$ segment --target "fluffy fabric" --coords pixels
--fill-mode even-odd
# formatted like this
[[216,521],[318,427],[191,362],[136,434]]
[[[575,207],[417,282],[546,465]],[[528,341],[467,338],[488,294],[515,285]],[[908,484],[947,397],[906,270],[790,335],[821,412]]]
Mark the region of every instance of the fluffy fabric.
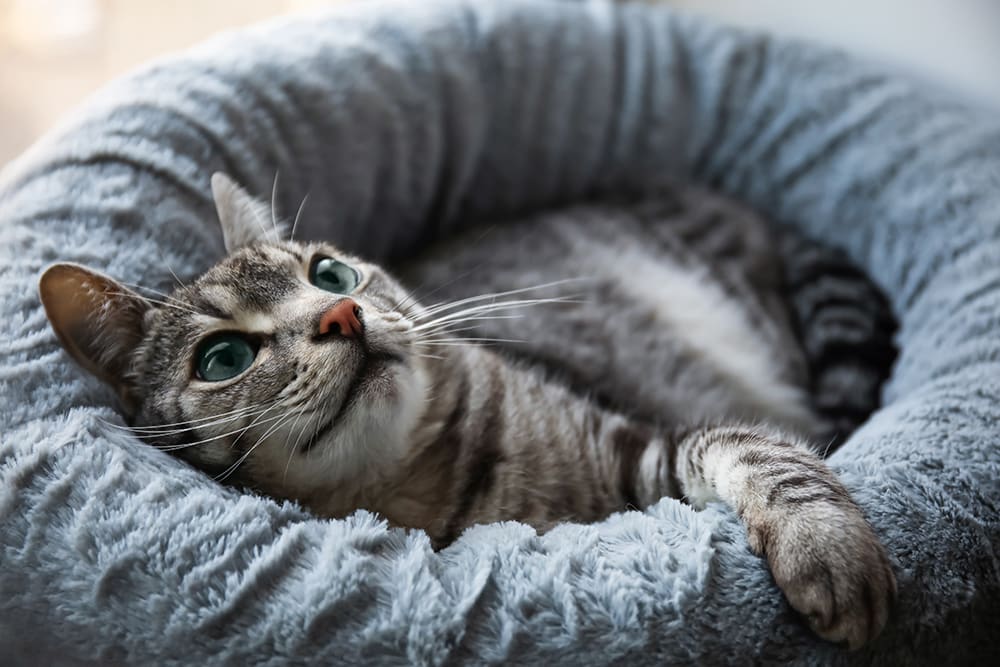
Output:
[[[442,663],[476,660],[563,664],[749,663],[767,659],[817,663],[954,664],[996,656],[1000,605],[1000,447],[1000,126],[993,118],[950,104],[835,53],[718,27],[655,7],[528,0],[374,3],[230,34],[115,83],[4,173],[0,194],[0,652],[6,663]],[[880,410],[831,460],[888,546],[901,591],[891,626],[872,647],[853,655],[815,639],[790,611],[731,511],[719,506],[697,513],[673,499],[590,526],[565,525],[542,537],[516,523],[478,527],[438,554],[422,533],[393,530],[363,511],[343,521],[317,521],[296,507],[228,490],[123,432],[111,393],[74,366],[54,341],[35,292],[40,269],[54,260],[76,260],[144,285],[166,287],[171,275],[191,276],[222,254],[221,235],[209,202],[209,175],[226,170],[266,198],[277,170],[280,211],[289,216],[309,192],[300,231],[382,259],[411,252],[419,242],[470,223],[665,177],[689,178],[748,202],[772,217],[846,249],[888,292],[901,320],[901,354]]]

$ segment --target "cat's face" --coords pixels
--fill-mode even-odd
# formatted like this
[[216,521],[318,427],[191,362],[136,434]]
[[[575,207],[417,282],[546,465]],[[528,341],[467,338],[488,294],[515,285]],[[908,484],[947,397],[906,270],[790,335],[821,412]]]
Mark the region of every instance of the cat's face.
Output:
[[[190,421],[205,426],[196,430],[204,442],[178,450],[181,455],[206,469],[224,472],[239,462],[240,478],[273,495],[294,497],[366,473],[365,466],[398,458],[426,400],[427,377],[422,357],[415,355],[412,322],[399,309],[407,293],[380,268],[347,255],[330,245],[269,242],[242,247],[186,288],[176,290],[171,299],[179,308],[159,307],[147,318],[145,335],[137,350],[133,369],[136,386],[156,389],[145,393],[135,415],[136,426]],[[243,434],[240,429],[256,420],[256,425]]]
[[119,389],[137,432],[146,440],[176,453],[219,477],[227,476],[278,497],[303,498],[374,476],[405,455],[409,437],[427,405],[430,380],[427,355],[421,354],[413,317],[419,311],[404,289],[381,268],[346,254],[330,244],[281,241],[257,205],[231,183],[215,180],[213,184],[230,255],[199,278],[158,303],[142,299],[111,279],[74,265],[56,265],[47,271],[40,286],[46,310],[64,345],[83,365]]

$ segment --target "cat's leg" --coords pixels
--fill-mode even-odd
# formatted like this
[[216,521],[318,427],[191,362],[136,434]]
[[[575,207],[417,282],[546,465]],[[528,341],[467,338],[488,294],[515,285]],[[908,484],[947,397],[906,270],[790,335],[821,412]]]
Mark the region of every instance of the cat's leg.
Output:
[[668,489],[700,508],[708,501],[721,500],[733,507],[747,526],[751,549],[767,558],[773,576],[792,606],[806,617],[813,630],[822,637],[856,648],[877,637],[887,620],[897,585],[883,548],[849,493],[827,466],[801,444],[760,427],[713,427],[697,429],[676,442],[674,458],[659,457],[654,449],[646,451],[638,473],[646,478],[639,487]]

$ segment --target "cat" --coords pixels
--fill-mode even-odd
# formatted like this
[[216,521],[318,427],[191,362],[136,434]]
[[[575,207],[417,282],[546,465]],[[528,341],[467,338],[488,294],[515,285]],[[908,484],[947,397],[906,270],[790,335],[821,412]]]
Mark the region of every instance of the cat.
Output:
[[[211,182],[228,255],[198,278],[160,300],[145,297],[107,276],[76,264],[53,264],[40,277],[40,297],[58,339],[77,362],[116,390],[133,431],[144,441],[174,453],[214,476],[278,498],[294,499],[321,516],[342,517],[361,507],[376,511],[394,525],[424,530],[439,549],[474,524],[516,519],[543,531],[562,521],[595,521],[627,508],[647,507],[665,496],[685,499],[697,508],[719,499],[733,508],[746,526],[752,550],[766,558],[778,587],[819,636],[856,648],[874,639],[886,623],[897,586],[885,551],[846,489],[808,444],[808,437],[831,429],[808,395],[809,362],[796,338],[794,319],[779,297],[780,276],[767,234],[742,223],[740,252],[720,252],[716,267],[689,248],[710,246],[656,224],[656,206],[582,208],[533,218],[529,227],[500,227],[493,248],[474,242],[442,249],[453,265],[448,284],[439,255],[401,270],[413,279],[437,280],[443,293],[474,285],[471,297],[424,306],[386,270],[327,243],[284,240],[267,207],[220,173]],[[562,378],[547,367],[490,348],[455,331],[471,325],[554,343],[533,348],[534,357],[567,358]],[[630,385],[618,363],[646,363],[643,383]],[[551,276],[584,276],[548,285],[549,296],[535,297],[537,282]],[[613,405],[610,396],[634,396],[634,406]],[[477,281],[453,270],[467,265],[473,274],[491,273]],[[478,293],[493,282],[506,293]]]

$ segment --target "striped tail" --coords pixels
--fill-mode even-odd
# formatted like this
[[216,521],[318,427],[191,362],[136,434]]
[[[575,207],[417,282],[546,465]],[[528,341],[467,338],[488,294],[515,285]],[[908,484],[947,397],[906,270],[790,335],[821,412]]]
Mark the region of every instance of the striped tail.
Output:
[[831,451],[841,444],[880,404],[881,386],[888,376],[897,354],[893,339],[897,324],[886,298],[862,271],[853,265],[843,252],[790,233],[783,233],[779,249],[785,271],[786,292],[795,327],[804,349],[810,373],[811,392],[815,409],[826,422],[828,432],[818,434]]

